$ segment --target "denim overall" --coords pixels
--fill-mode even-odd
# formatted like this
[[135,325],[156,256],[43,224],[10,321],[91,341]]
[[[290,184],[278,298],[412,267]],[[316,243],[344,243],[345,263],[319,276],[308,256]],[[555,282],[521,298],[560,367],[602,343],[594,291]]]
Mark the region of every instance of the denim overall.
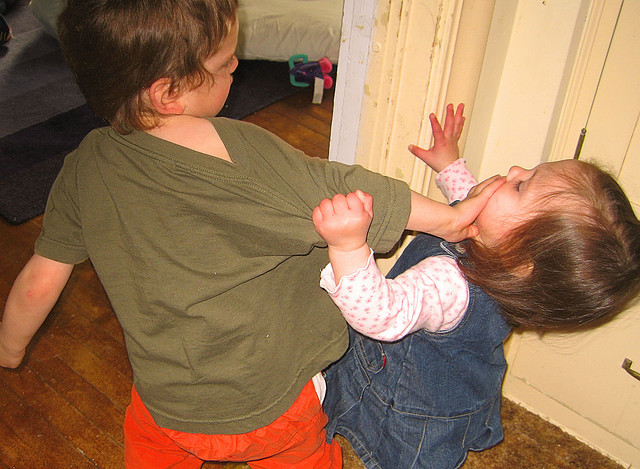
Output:
[[[451,331],[439,333],[418,331],[397,342],[387,343],[374,341],[350,329],[350,348],[340,361],[326,370],[327,390],[324,408],[330,419],[326,429],[329,441],[336,432],[347,438],[367,468],[392,469],[419,468],[447,469],[461,467],[469,450],[483,450],[500,442],[503,437],[500,415],[502,379],[507,368],[502,345],[511,330],[499,315],[497,304],[476,286],[471,284],[469,306],[462,321]],[[410,243],[387,276],[392,278],[427,257],[438,255],[458,256],[454,246],[435,237],[420,234]]]

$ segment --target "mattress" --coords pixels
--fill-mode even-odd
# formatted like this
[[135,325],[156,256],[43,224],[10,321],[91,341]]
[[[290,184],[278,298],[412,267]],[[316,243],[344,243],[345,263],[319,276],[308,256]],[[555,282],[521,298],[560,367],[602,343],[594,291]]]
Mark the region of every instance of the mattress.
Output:
[[239,59],[258,59],[278,61],[287,61],[291,55],[306,54],[311,62],[327,56],[333,64],[337,63],[340,43],[343,6],[343,0],[239,0],[239,16],[240,28],[238,46],[236,54]]
[[[327,56],[333,63],[337,63],[340,42],[343,0],[239,0],[239,16],[240,28],[237,55],[238,59],[257,59],[279,61],[287,61],[291,55],[306,54],[311,62]],[[66,0],[32,0],[30,4],[33,13],[51,35],[56,36],[56,19],[66,4]]]

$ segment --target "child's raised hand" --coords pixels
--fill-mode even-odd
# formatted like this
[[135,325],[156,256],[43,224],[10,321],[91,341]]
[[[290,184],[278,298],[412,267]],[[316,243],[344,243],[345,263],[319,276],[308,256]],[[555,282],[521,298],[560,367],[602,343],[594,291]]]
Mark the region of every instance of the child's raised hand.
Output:
[[459,104],[455,112],[452,104],[448,104],[446,110],[444,129],[443,129],[434,113],[430,114],[429,118],[431,125],[434,139],[434,143],[432,147],[426,150],[416,145],[409,145],[409,151],[423,161],[436,172],[440,172],[450,164],[459,158],[459,154],[458,141],[462,132],[465,120],[463,115],[464,109],[464,104]]
[[371,195],[358,190],[347,195],[337,194],[331,199],[324,199],[313,211],[312,218],[317,232],[323,237],[330,247],[342,251],[349,251],[357,249],[366,244],[366,236],[373,217],[373,199]]

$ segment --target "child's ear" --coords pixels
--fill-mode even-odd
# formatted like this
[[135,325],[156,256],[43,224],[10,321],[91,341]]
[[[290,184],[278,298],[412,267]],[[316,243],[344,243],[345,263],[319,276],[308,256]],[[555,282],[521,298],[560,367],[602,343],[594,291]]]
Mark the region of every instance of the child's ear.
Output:
[[160,78],[151,85],[148,90],[150,103],[160,115],[181,115],[184,111],[184,106],[181,102],[179,93],[172,85],[171,79],[166,78]]
[[479,230],[475,224],[473,224],[468,227],[468,231],[467,236],[469,238],[476,238],[481,241],[481,236],[480,238]]

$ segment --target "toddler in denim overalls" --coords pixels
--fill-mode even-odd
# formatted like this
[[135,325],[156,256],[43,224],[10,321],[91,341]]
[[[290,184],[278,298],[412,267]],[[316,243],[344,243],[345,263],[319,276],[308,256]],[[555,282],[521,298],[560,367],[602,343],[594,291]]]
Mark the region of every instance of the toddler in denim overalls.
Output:
[[[610,318],[625,308],[640,291],[639,259],[640,225],[624,193],[610,175],[587,163],[572,160],[542,164],[531,170],[513,167],[477,218],[475,238],[455,245],[421,233],[409,244],[385,280],[377,267],[365,238],[373,210],[373,198],[360,191],[324,200],[314,211],[315,228],[328,244],[331,263],[322,271],[321,282],[350,324],[350,348],[339,362],[326,369],[327,395],[323,405],[330,419],[326,432],[330,441],[336,432],[345,436],[368,468],[456,468],[463,464],[469,451],[483,450],[500,442],[503,436],[500,418],[501,384],[507,367],[502,346],[514,325],[542,330],[562,326],[581,326],[595,319]],[[434,115],[430,115],[435,144],[428,150],[410,146],[411,151],[439,173],[435,182],[452,204],[496,181],[494,177],[478,185],[458,155],[457,143],[464,122],[462,105],[454,112],[449,104],[443,131]],[[599,272],[615,262],[609,255],[617,259],[616,271],[626,273],[621,278]],[[595,250],[594,243],[608,248]]]

